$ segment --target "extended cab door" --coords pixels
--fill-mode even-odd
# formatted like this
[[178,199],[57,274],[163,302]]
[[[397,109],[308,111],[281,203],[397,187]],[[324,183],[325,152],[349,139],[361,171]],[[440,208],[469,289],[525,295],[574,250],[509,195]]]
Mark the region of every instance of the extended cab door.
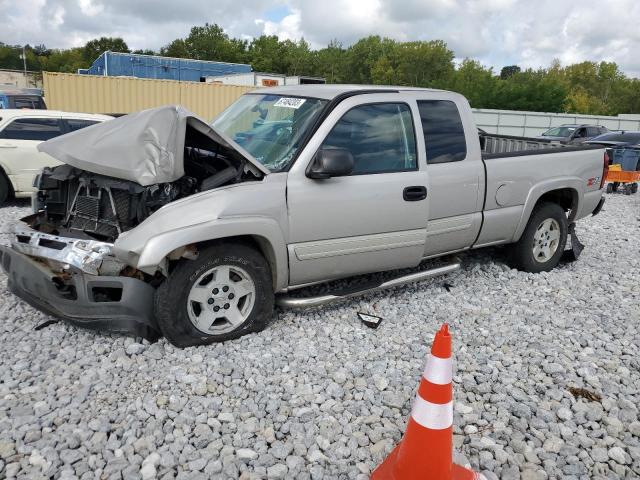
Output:
[[430,92],[417,98],[417,102],[425,145],[430,197],[425,257],[462,250],[471,247],[481,229],[485,184],[484,166],[482,161],[477,129],[473,120],[468,102],[462,96],[446,92]]
[[17,192],[28,192],[35,191],[32,185],[34,176],[46,166],[54,166],[61,164],[48,155],[37,151],[37,145],[41,142],[58,136],[64,133],[60,118],[44,117],[35,116],[16,118],[8,122],[0,131],[0,162],[6,170]]
[[[290,285],[298,285],[362,273],[393,269],[417,265],[423,256],[429,200],[422,142],[418,140],[417,127],[420,121],[414,100],[409,96],[397,93],[379,93],[353,96],[341,102],[325,120],[289,172],[287,187],[287,198],[290,231],[289,238]],[[347,148],[354,157],[355,167],[351,175],[318,180],[308,178],[305,173],[319,148]]]

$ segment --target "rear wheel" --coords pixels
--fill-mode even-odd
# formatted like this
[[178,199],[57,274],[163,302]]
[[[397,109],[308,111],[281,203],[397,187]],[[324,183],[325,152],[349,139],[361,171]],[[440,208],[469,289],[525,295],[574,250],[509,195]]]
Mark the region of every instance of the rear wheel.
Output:
[[632,187],[631,193],[634,194],[638,191],[638,184],[633,182]]
[[528,223],[519,241],[512,246],[511,259],[515,267],[521,270],[535,273],[552,270],[559,262],[565,247],[568,233],[568,221],[563,208],[554,203],[542,203],[534,208]]
[[197,260],[183,260],[156,292],[155,315],[162,333],[173,344],[179,347],[201,345],[233,339],[251,332],[259,331],[266,327],[273,313],[274,296],[269,265],[259,252],[246,245],[220,244],[201,251]]

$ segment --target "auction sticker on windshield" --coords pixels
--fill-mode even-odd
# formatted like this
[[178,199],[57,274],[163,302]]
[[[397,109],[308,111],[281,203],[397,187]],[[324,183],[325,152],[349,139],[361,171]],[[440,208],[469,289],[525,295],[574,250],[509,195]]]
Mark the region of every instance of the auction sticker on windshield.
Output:
[[273,105],[277,107],[283,107],[297,109],[301,107],[305,103],[306,99],[298,98],[283,97],[276,101]]

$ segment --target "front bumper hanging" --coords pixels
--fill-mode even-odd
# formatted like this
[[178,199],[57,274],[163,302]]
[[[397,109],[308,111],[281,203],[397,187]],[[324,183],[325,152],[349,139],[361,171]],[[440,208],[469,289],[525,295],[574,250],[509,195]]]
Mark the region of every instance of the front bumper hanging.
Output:
[[[10,246],[0,246],[0,263],[8,277],[8,287],[15,294],[37,309],[81,327],[137,336],[153,341],[159,338],[160,332],[153,314],[154,288],[146,282],[132,277],[118,276],[116,259],[109,255],[108,244],[87,246],[92,242],[72,240],[45,234],[28,229],[22,229]],[[92,274],[91,271],[101,272],[105,270],[114,272],[105,274]],[[79,249],[77,242],[85,242]]]

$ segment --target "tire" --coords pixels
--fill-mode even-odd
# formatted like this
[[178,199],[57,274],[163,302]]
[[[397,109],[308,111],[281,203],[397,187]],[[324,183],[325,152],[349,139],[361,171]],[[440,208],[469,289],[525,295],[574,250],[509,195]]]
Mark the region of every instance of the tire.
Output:
[[637,183],[633,183],[632,185],[631,192],[633,194],[635,194],[638,190],[638,185]]
[[613,182],[613,188],[612,186],[613,192],[617,192],[619,185],[620,185],[619,182]]
[[11,186],[4,172],[0,168],[0,205],[4,204],[11,192]]
[[249,333],[263,330],[272,318],[274,305],[274,295],[270,267],[264,257],[248,245],[220,243],[202,250],[196,260],[181,260],[169,277],[156,291],[154,306],[156,320],[163,335],[174,345],[181,348],[190,346],[203,345],[234,339]]
[[609,183],[608,182],[606,189],[606,193],[612,193],[613,191],[613,184]]
[[[557,266],[565,248],[568,231],[568,221],[564,210],[558,204],[545,202],[535,206],[528,223],[519,241],[511,246],[511,261],[514,267],[523,271],[535,273],[550,271]],[[557,240],[552,240],[554,231],[557,231]],[[542,225],[551,226],[551,231]]]

